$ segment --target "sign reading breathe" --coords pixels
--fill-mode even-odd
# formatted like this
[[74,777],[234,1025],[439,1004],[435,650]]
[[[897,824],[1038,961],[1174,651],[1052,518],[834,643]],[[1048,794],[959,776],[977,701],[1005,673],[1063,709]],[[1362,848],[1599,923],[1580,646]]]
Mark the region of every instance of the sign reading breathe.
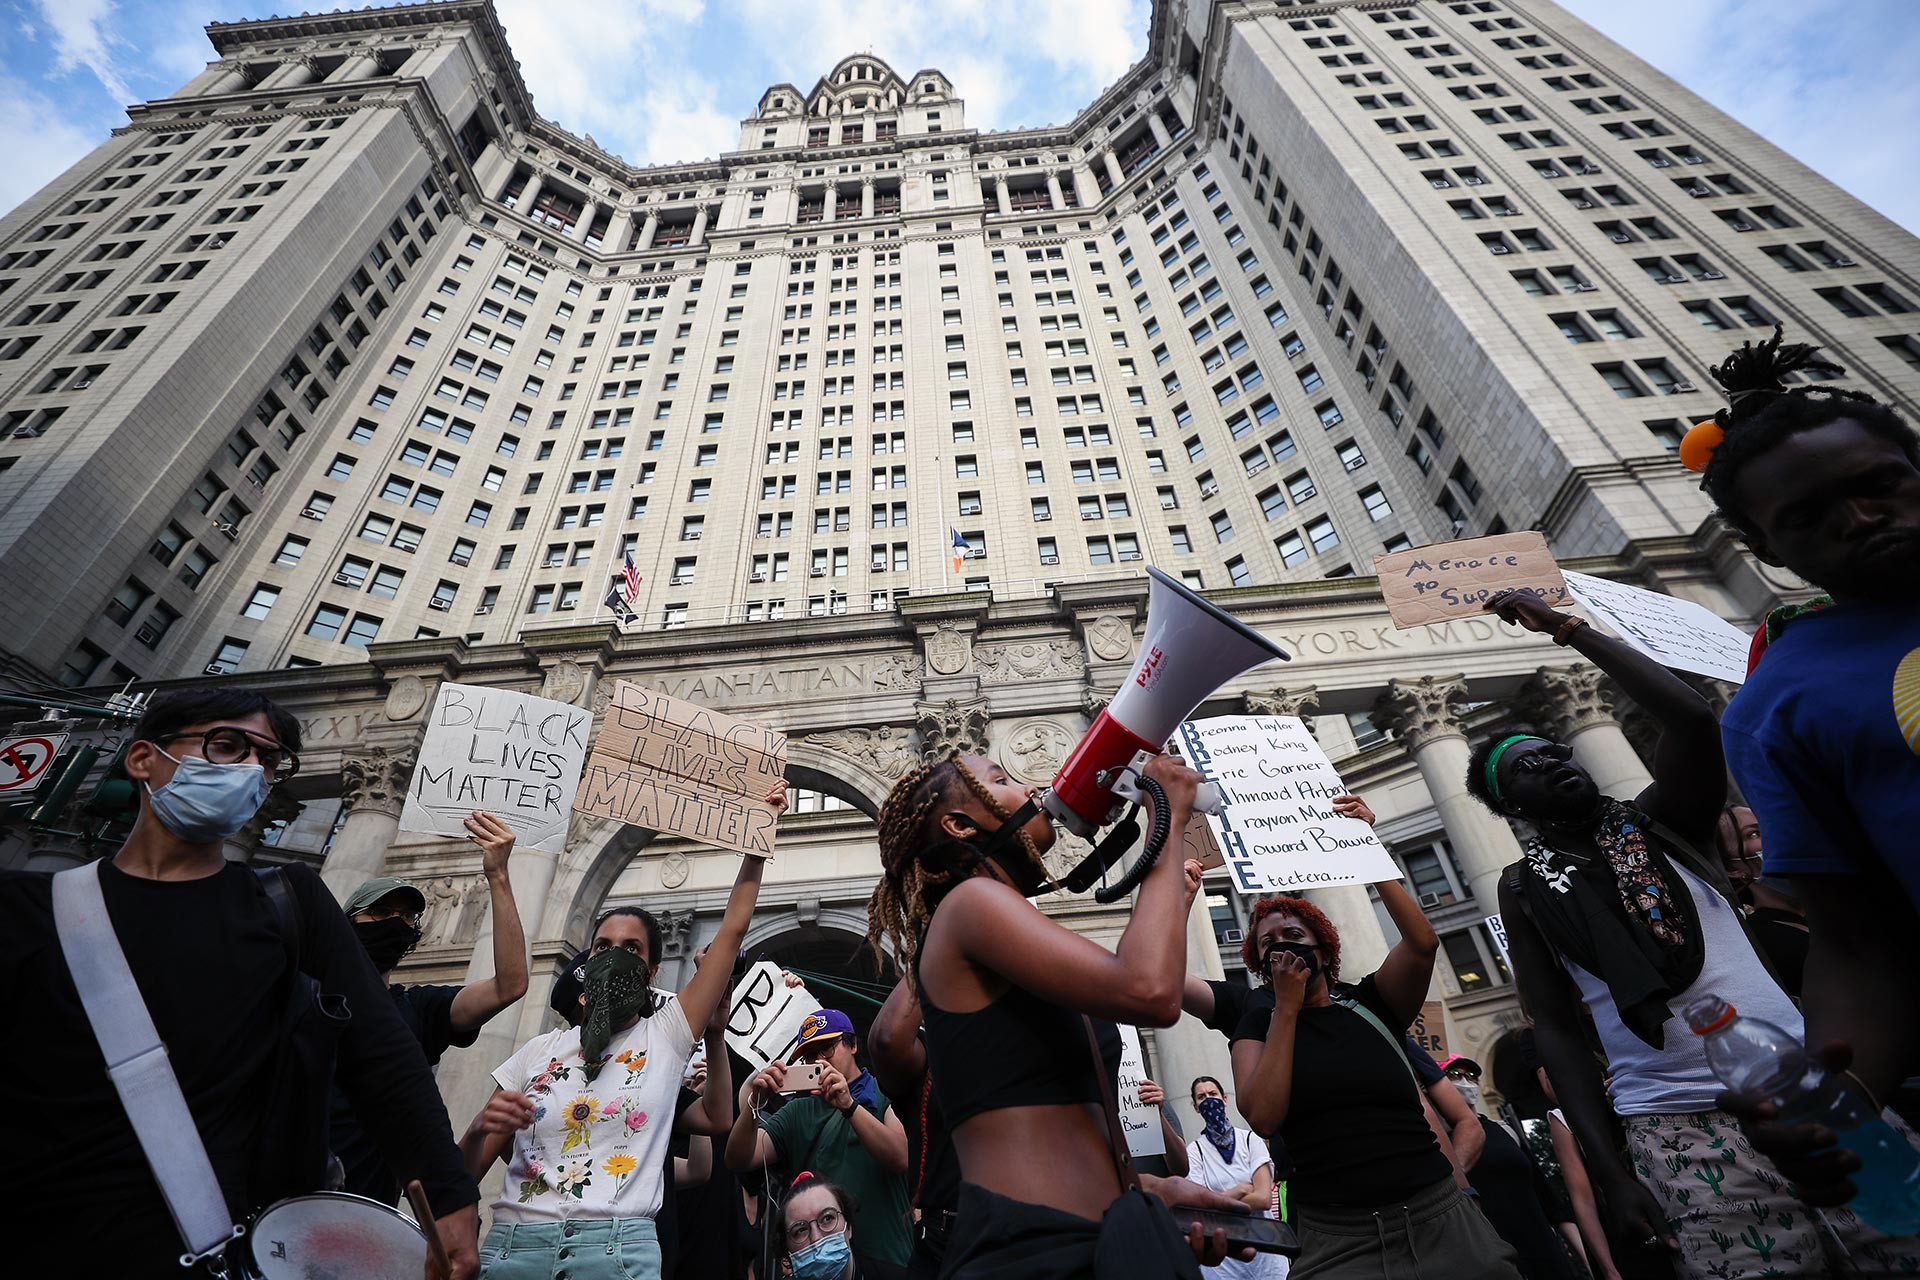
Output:
[[564,847],[570,813],[568,803],[586,756],[592,716],[583,708],[515,691],[447,683],[440,686],[401,813],[400,829],[465,838],[464,819],[473,809],[486,809],[515,830],[521,847],[559,853]]
[[1402,628],[1415,628],[1427,623],[1483,614],[1486,601],[1505,589],[1525,587],[1534,589],[1550,607],[1561,607],[1570,601],[1567,584],[1542,535],[1534,530],[1432,545],[1377,556],[1373,566],[1392,619]]

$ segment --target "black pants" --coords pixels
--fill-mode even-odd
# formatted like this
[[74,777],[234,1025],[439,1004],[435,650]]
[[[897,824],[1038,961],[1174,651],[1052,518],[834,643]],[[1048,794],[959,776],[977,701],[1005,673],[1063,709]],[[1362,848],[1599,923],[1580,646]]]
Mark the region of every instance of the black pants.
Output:
[[940,1273],[942,1280],[1065,1280],[1096,1277],[1100,1280],[1200,1280],[1199,1265],[1159,1202],[1140,1192],[1130,1192],[1116,1200],[1100,1223],[1055,1208],[1020,1202],[963,1181],[958,1202],[958,1217]]

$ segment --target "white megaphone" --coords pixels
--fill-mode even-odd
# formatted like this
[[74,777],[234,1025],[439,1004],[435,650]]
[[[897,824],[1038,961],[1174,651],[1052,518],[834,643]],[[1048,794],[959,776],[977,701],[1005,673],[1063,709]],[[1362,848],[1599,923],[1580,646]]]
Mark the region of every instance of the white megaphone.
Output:
[[1141,752],[1160,754],[1181,723],[1219,687],[1245,671],[1276,658],[1288,660],[1290,655],[1252,628],[1236,620],[1164,572],[1150,567],[1148,618],[1137,661],[1121,687],[1071,753],[1040,803],[1050,816],[1080,837],[1089,838],[1113,819],[1124,798],[1113,791],[1113,779]]

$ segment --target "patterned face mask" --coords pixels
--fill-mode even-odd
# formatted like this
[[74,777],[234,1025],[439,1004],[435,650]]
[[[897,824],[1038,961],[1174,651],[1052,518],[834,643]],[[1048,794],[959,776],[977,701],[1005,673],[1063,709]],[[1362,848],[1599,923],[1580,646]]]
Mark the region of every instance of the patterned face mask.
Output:
[[621,947],[613,947],[592,956],[585,966],[584,984],[586,1016],[580,1032],[586,1080],[595,1080],[604,1062],[607,1046],[615,1029],[623,1027],[637,1015],[644,1016],[651,1012],[650,969],[642,957]]

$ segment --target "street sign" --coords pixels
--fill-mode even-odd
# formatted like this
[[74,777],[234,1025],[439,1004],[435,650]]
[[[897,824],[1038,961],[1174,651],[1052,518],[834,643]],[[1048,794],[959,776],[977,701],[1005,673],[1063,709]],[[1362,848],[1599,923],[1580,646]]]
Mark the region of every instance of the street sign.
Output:
[[19,736],[0,739],[0,794],[23,793],[33,790],[46,780],[50,766],[68,739],[69,734],[59,734]]

